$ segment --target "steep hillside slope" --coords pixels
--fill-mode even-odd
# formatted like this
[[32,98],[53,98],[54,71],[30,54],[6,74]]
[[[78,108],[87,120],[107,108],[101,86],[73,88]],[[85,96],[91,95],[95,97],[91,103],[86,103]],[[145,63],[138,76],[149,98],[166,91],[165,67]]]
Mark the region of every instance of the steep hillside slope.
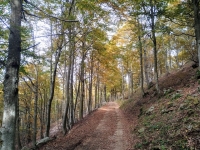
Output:
[[132,99],[124,102],[121,107],[132,124],[132,134],[134,139],[132,149],[151,150],[199,150],[200,148],[200,82],[199,77],[200,74],[197,70],[197,66],[193,62],[189,62],[180,69],[180,70],[169,73],[160,78],[159,83],[161,90],[160,94],[157,93],[154,85],[149,89],[144,90],[148,94],[143,98],[141,97],[139,91],[137,91]]

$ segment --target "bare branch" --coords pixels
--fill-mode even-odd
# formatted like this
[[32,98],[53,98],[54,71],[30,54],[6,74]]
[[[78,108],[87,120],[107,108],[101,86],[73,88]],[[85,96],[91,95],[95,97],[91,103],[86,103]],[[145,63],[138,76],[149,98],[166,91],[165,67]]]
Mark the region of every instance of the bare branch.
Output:
[[53,16],[48,14],[42,10],[32,3],[26,0],[25,1],[26,3],[33,6],[34,7],[38,10],[40,11],[48,17],[52,18],[65,22],[78,22],[78,20],[66,20]]
[[175,36],[179,36],[184,35],[192,37],[195,37],[195,35],[193,35],[185,33],[178,33],[180,34],[176,33],[171,33]]
[[36,44],[29,47],[25,49],[22,49],[22,51],[25,51],[34,47],[35,47],[40,44],[40,42]]
[[9,26],[5,23],[3,19],[0,17],[0,19],[6,27],[10,30],[11,30]]
[[27,11],[23,9],[24,13],[30,16],[36,17],[39,18],[43,18],[36,15],[32,14]]

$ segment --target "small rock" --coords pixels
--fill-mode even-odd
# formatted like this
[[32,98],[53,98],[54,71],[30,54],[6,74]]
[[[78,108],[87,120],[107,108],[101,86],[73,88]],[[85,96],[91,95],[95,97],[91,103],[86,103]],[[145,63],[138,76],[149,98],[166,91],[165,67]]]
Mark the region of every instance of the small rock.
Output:
[[173,107],[173,102],[168,102],[167,104],[167,108]]
[[177,93],[181,93],[183,91],[181,90],[177,90]]
[[146,111],[146,114],[150,115],[154,110],[155,108],[156,107],[152,106]]
[[191,131],[193,127],[191,124],[187,126],[187,130]]
[[187,104],[182,103],[182,105],[181,103],[179,109],[182,110],[186,109],[187,105]]
[[145,128],[143,127],[138,130],[139,133],[143,133],[145,130]]
[[187,96],[187,100],[188,100],[190,104],[198,105],[199,101],[198,97],[194,96]]
[[168,113],[174,111],[174,109],[172,108],[168,109],[163,109],[161,112],[161,114]]

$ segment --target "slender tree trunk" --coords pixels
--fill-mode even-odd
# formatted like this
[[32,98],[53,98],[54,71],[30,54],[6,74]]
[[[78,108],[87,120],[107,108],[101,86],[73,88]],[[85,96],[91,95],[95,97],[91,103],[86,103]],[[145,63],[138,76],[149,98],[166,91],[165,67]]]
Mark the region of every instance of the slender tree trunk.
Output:
[[106,90],[106,85],[104,85],[104,101],[107,102],[106,95],[107,95]]
[[[38,80],[37,78],[36,81],[34,94],[35,96],[34,105],[34,124],[33,128],[34,126],[33,140],[33,147],[37,146],[36,145],[37,130],[37,116],[38,110],[37,109],[38,105],[37,107],[38,103],[37,105],[38,101]],[[38,78],[38,74],[37,77]]]
[[139,34],[138,38],[139,42],[139,47],[140,61],[140,76],[141,90],[142,96],[144,96],[144,84],[143,69],[143,57],[142,46],[141,37]]
[[143,47],[141,39],[141,28],[140,23],[138,17],[137,19],[138,31],[138,35],[139,49],[140,63],[140,78],[141,92],[141,93],[143,97],[145,92],[144,91],[144,82],[143,67]]
[[56,79],[57,69],[58,64],[62,50],[62,47],[64,39],[64,26],[65,25],[61,24],[61,31],[62,35],[60,35],[57,41],[57,47],[55,59],[53,72],[52,73],[52,77],[51,81],[52,79],[50,86],[50,95],[48,100],[47,111],[47,116],[46,131],[46,135],[44,136],[49,137],[50,126],[51,120],[51,107],[54,95],[55,83]]
[[168,59],[168,47],[165,48],[164,39],[162,39],[162,45],[165,52],[165,57],[164,55],[165,59],[164,57],[165,63],[165,68],[167,74],[169,72]]
[[[67,128],[69,124],[68,116],[69,108],[70,91],[69,89],[70,87],[70,82],[71,66],[71,49],[69,49],[69,59],[68,72],[66,72],[66,67],[65,70],[66,79],[65,86],[65,90],[66,104],[64,112],[63,121],[63,122],[62,126],[64,135],[66,134],[68,129]],[[65,60],[65,64],[66,62],[68,60]]]
[[74,99],[73,94],[74,96],[73,89],[74,80],[73,82],[74,71],[74,67],[75,55],[75,44],[74,37],[75,37],[74,35],[71,39],[72,43],[72,45],[71,43],[72,47],[71,51],[72,49],[71,64],[71,74],[70,81],[71,79],[70,84],[70,107],[71,113],[70,111],[71,121],[71,128],[74,124]]
[[52,78],[52,82],[50,86],[50,96],[48,101],[47,112],[47,118],[46,133],[46,137],[49,137],[50,126],[51,114],[51,107],[54,95],[54,90],[56,77],[57,67],[61,53],[62,48],[60,47],[57,52],[56,60],[55,62],[53,74]]
[[91,63],[90,72],[89,87],[89,101],[88,108],[88,112],[89,114],[92,110],[92,93],[93,79],[93,70],[94,66],[93,63],[94,65],[93,58],[93,51],[91,54]]
[[82,74],[81,72],[81,91],[80,105],[80,111],[79,109],[80,113],[79,115],[80,119],[83,119],[83,108],[84,106],[85,92],[84,79],[84,71],[82,68],[81,71],[82,72],[83,72]]
[[[86,116],[88,113],[88,81],[89,80],[85,79],[85,102],[84,100],[85,104],[84,102],[84,109],[85,107],[84,112]],[[85,73],[86,75],[86,70]]]
[[96,78],[95,91],[95,109],[98,108],[97,97],[97,80]]
[[149,80],[148,67],[147,57],[147,53],[146,48],[143,49],[144,53],[144,72],[147,85],[149,88]]
[[178,68],[180,68],[179,59],[179,49],[176,50],[176,55],[175,59],[177,67]]
[[43,123],[44,127],[45,127],[47,119],[46,120],[47,114],[47,92],[44,88],[44,101],[43,106],[44,110],[43,115]]
[[153,45],[154,61],[154,76],[156,85],[156,89],[159,94],[160,92],[158,81],[158,72],[157,61],[158,63],[157,58],[157,44],[155,32],[155,7],[153,3],[153,0],[150,0],[150,3],[151,7],[150,5],[151,9],[150,7],[151,11],[150,9],[151,13],[150,15],[151,19],[151,27],[152,37]]
[[27,144],[31,142],[32,139],[31,138],[32,135],[31,130],[32,123],[31,122],[31,114],[30,116],[31,109],[32,108],[28,107],[28,112],[27,110],[28,114],[27,118],[28,116],[27,121],[28,122],[26,126],[27,136]]
[[70,60],[69,62],[67,75],[66,84],[66,104],[64,113],[63,124],[63,131],[64,135],[66,134],[68,129],[67,130],[67,126],[69,126],[69,120],[68,115],[69,111],[70,99],[70,81],[71,67],[71,59],[70,61],[71,57],[70,59],[71,55],[71,51],[70,53],[69,60]]
[[97,68],[97,106],[99,109],[100,99],[100,85],[99,72],[99,66],[100,68],[99,63],[98,61]]
[[83,41],[83,50],[82,54],[81,69],[81,74],[80,78],[81,82],[81,91],[80,106],[80,111],[79,109],[80,113],[79,116],[81,120],[83,117],[83,113],[84,109],[83,111],[84,104],[85,94],[85,86],[84,71],[84,67],[85,69],[84,64],[85,66],[84,62],[85,58],[85,53],[84,55],[85,51],[84,53],[85,49],[84,51],[85,46],[84,48],[85,43]]
[[124,90],[125,92],[124,85],[124,67],[122,65],[122,98],[124,101]]
[[[35,66],[36,81],[34,85],[33,82],[31,82],[33,87],[34,97],[34,115],[33,130],[33,139],[32,143],[34,148],[36,146],[37,130],[37,118],[38,108],[37,110],[38,104],[38,96],[39,92],[38,94],[39,89],[38,84],[39,80],[38,82],[38,66],[36,66],[37,64]],[[35,46],[35,41],[34,32],[32,32],[33,39],[33,43]],[[35,53],[35,48],[33,48],[33,49]]]
[[100,108],[102,105],[103,100],[102,102],[103,99],[103,91],[101,87],[100,90]]
[[76,112],[77,104],[80,92],[80,88],[81,82],[82,81],[78,80],[78,87],[75,100],[74,113]]
[[40,139],[44,138],[43,135],[43,122],[44,118],[43,117],[44,111],[44,107],[43,106],[44,100],[42,96],[42,94],[40,91],[40,99],[41,97],[40,106]]
[[15,149],[15,143],[16,123],[16,112],[18,97],[18,92],[19,72],[20,63],[21,45],[21,19],[22,1],[20,0],[10,0],[11,9],[10,22],[10,29],[9,27],[10,33],[9,38],[8,55],[6,65],[6,70],[4,82],[4,105],[3,116],[1,132],[2,133],[1,137],[1,141],[2,145],[1,150],[11,150]]
[[200,13],[199,9],[200,11],[199,6],[200,8],[199,4],[199,0],[192,0],[194,11],[194,26],[195,30],[196,42],[198,54],[199,69],[200,71]]
[[[68,124],[68,128],[71,128],[74,124],[74,109],[73,92],[73,83],[74,67],[74,63],[75,55],[74,50],[75,52],[75,46],[74,35],[72,33],[74,30],[73,26],[70,24],[68,29],[69,33],[68,35],[69,41],[69,61],[68,70],[66,86],[66,104],[64,116],[63,123],[63,131],[65,135],[67,133],[67,129],[66,124]],[[71,16],[72,10],[73,8],[74,10],[74,1],[72,1],[71,6],[72,9],[69,12],[68,16]],[[67,119],[68,117],[69,114],[69,119]],[[69,4],[69,1],[68,2]]]
[[128,96],[129,100],[132,96],[133,82],[133,74],[131,68],[130,71],[128,73],[128,78],[129,80],[128,85],[128,89],[129,95],[128,93],[129,97]]

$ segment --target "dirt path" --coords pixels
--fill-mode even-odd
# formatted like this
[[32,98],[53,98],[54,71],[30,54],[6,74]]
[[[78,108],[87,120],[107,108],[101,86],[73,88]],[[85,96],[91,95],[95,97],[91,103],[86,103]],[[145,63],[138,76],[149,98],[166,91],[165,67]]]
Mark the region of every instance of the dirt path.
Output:
[[130,143],[129,145],[130,135],[129,127],[128,125],[125,118],[119,108],[118,104],[114,102],[109,102],[109,103],[99,109],[88,116],[81,122],[75,125],[74,127],[67,136],[63,137],[63,136],[58,137],[56,140],[48,144],[41,148],[42,150],[47,149],[49,150],[52,149],[60,150],[64,149],[71,150],[125,150],[130,149]]

